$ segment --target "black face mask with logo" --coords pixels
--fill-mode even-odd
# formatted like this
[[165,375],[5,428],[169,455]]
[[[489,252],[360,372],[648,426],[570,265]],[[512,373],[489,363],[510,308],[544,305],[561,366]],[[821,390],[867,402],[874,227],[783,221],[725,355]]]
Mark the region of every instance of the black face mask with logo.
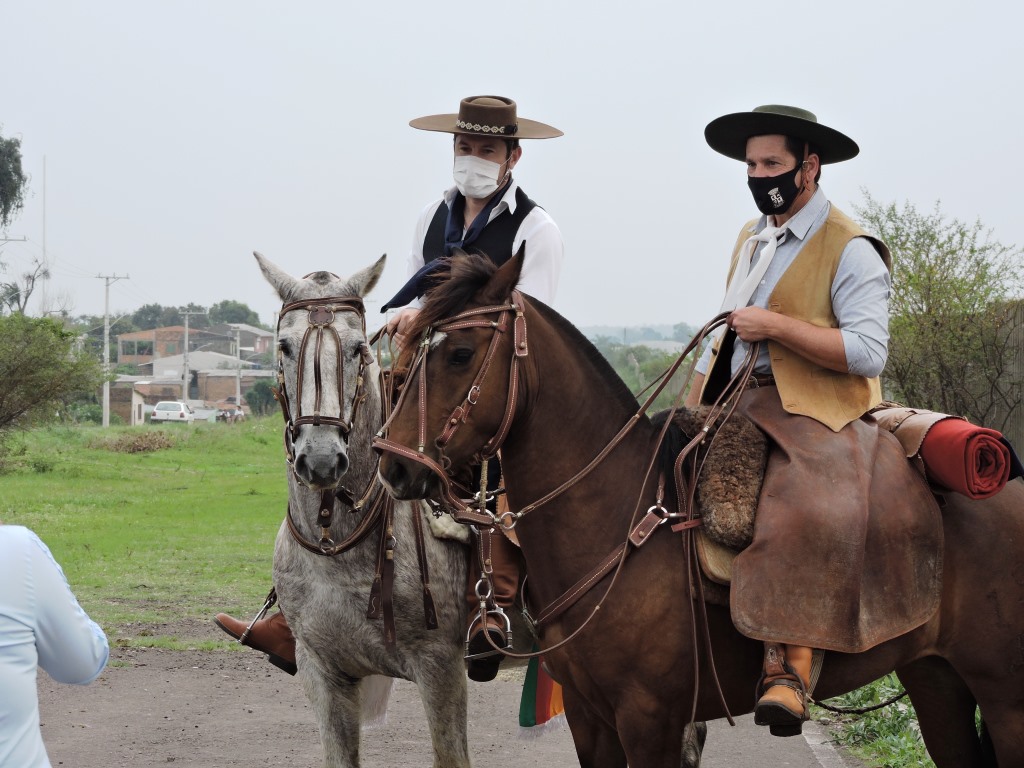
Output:
[[748,177],[748,184],[757,208],[765,215],[786,214],[801,191],[795,182],[796,174],[803,165],[799,163],[795,169],[776,176],[766,177]]

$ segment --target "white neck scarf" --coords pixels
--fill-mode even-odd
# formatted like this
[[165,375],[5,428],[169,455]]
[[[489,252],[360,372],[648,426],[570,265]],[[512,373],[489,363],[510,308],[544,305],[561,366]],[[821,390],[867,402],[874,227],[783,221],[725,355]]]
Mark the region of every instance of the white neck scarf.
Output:
[[[746,240],[740,248],[738,260],[721,306],[720,312],[731,312],[746,305],[764,275],[774,256],[780,240],[786,231],[785,227],[766,226],[762,231]],[[751,261],[757,245],[762,242],[766,243],[755,265],[751,269]]]

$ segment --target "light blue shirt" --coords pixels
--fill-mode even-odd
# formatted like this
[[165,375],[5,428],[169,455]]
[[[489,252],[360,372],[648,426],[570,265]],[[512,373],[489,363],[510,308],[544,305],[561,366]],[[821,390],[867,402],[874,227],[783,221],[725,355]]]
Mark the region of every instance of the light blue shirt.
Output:
[[75,598],[61,569],[44,543],[30,530],[22,526],[0,525],[0,684],[0,765],[4,768],[47,768],[51,766],[41,737],[37,687],[37,667],[42,667],[57,683],[86,684],[94,680],[104,668],[109,656],[108,642],[103,630],[88,617]]
[[[879,376],[887,360],[888,326],[888,301],[890,289],[890,275],[879,254],[868,239],[857,236],[844,248],[831,289],[832,310],[838,321],[843,340],[849,373],[870,378]],[[748,306],[767,308],[769,298],[784,273],[792,264],[802,248],[821,228],[828,217],[831,206],[820,186],[809,202],[785,224],[775,255],[764,276],[748,302]],[[740,369],[750,346],[737,338],[731,363],[733,373]],[[771,373],[768,344],[762,343],[755,370],[759,373]],[[699,373],[706,373],[709,366],[711,345],[709,344],[696,368]],[[767,217],[763,215],[749,234],[755,234],[767,227]],[[752,260],[753,266],[765,244],[759,244]]]

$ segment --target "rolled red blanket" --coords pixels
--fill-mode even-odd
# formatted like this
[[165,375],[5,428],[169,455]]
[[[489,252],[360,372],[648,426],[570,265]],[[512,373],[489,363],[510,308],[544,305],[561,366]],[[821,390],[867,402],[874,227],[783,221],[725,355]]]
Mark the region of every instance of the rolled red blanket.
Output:
[[966,421],[956,418],[946,418],[934,424],[928,431],[920,448],[920,455],[924,463],[928,479],[936,484],[974,499],[989,498],[1003,489],[1010,477],[1012,456],[999,431],[973,425]]

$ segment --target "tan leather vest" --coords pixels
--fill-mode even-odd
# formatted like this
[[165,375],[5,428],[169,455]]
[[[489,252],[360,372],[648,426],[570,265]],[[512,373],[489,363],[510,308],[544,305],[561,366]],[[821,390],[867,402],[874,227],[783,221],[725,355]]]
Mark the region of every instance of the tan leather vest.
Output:
[[[871,241],[891,273],[891,257],[888,249],[882,241],[870,236],[851,219],[833,206],[824,224],[803,247],[779,281],[769,298],[768,309],[822,327],[838,328],[838,323],[831,306],[831,288],[844,248],[854,237],[866,237]],[[782,345],[769,340],[768,345],[772,369],[783,406],[787,412],[812,417],[837,432],[882,401],[879,378],[869,378],[830,370],[806,360]],[[701,399],[709,399],[717,393],[708,387],[728,379],[721,374],[729,369],[731,353],[719,356],[719,348],[728,334],[717,340]],[[741,232],[734,249],[729,276],[735,271],[741,246],[752,233],[752,223],[748,223]],[[724,371],[715,371],[720,366],[725,366]]]

